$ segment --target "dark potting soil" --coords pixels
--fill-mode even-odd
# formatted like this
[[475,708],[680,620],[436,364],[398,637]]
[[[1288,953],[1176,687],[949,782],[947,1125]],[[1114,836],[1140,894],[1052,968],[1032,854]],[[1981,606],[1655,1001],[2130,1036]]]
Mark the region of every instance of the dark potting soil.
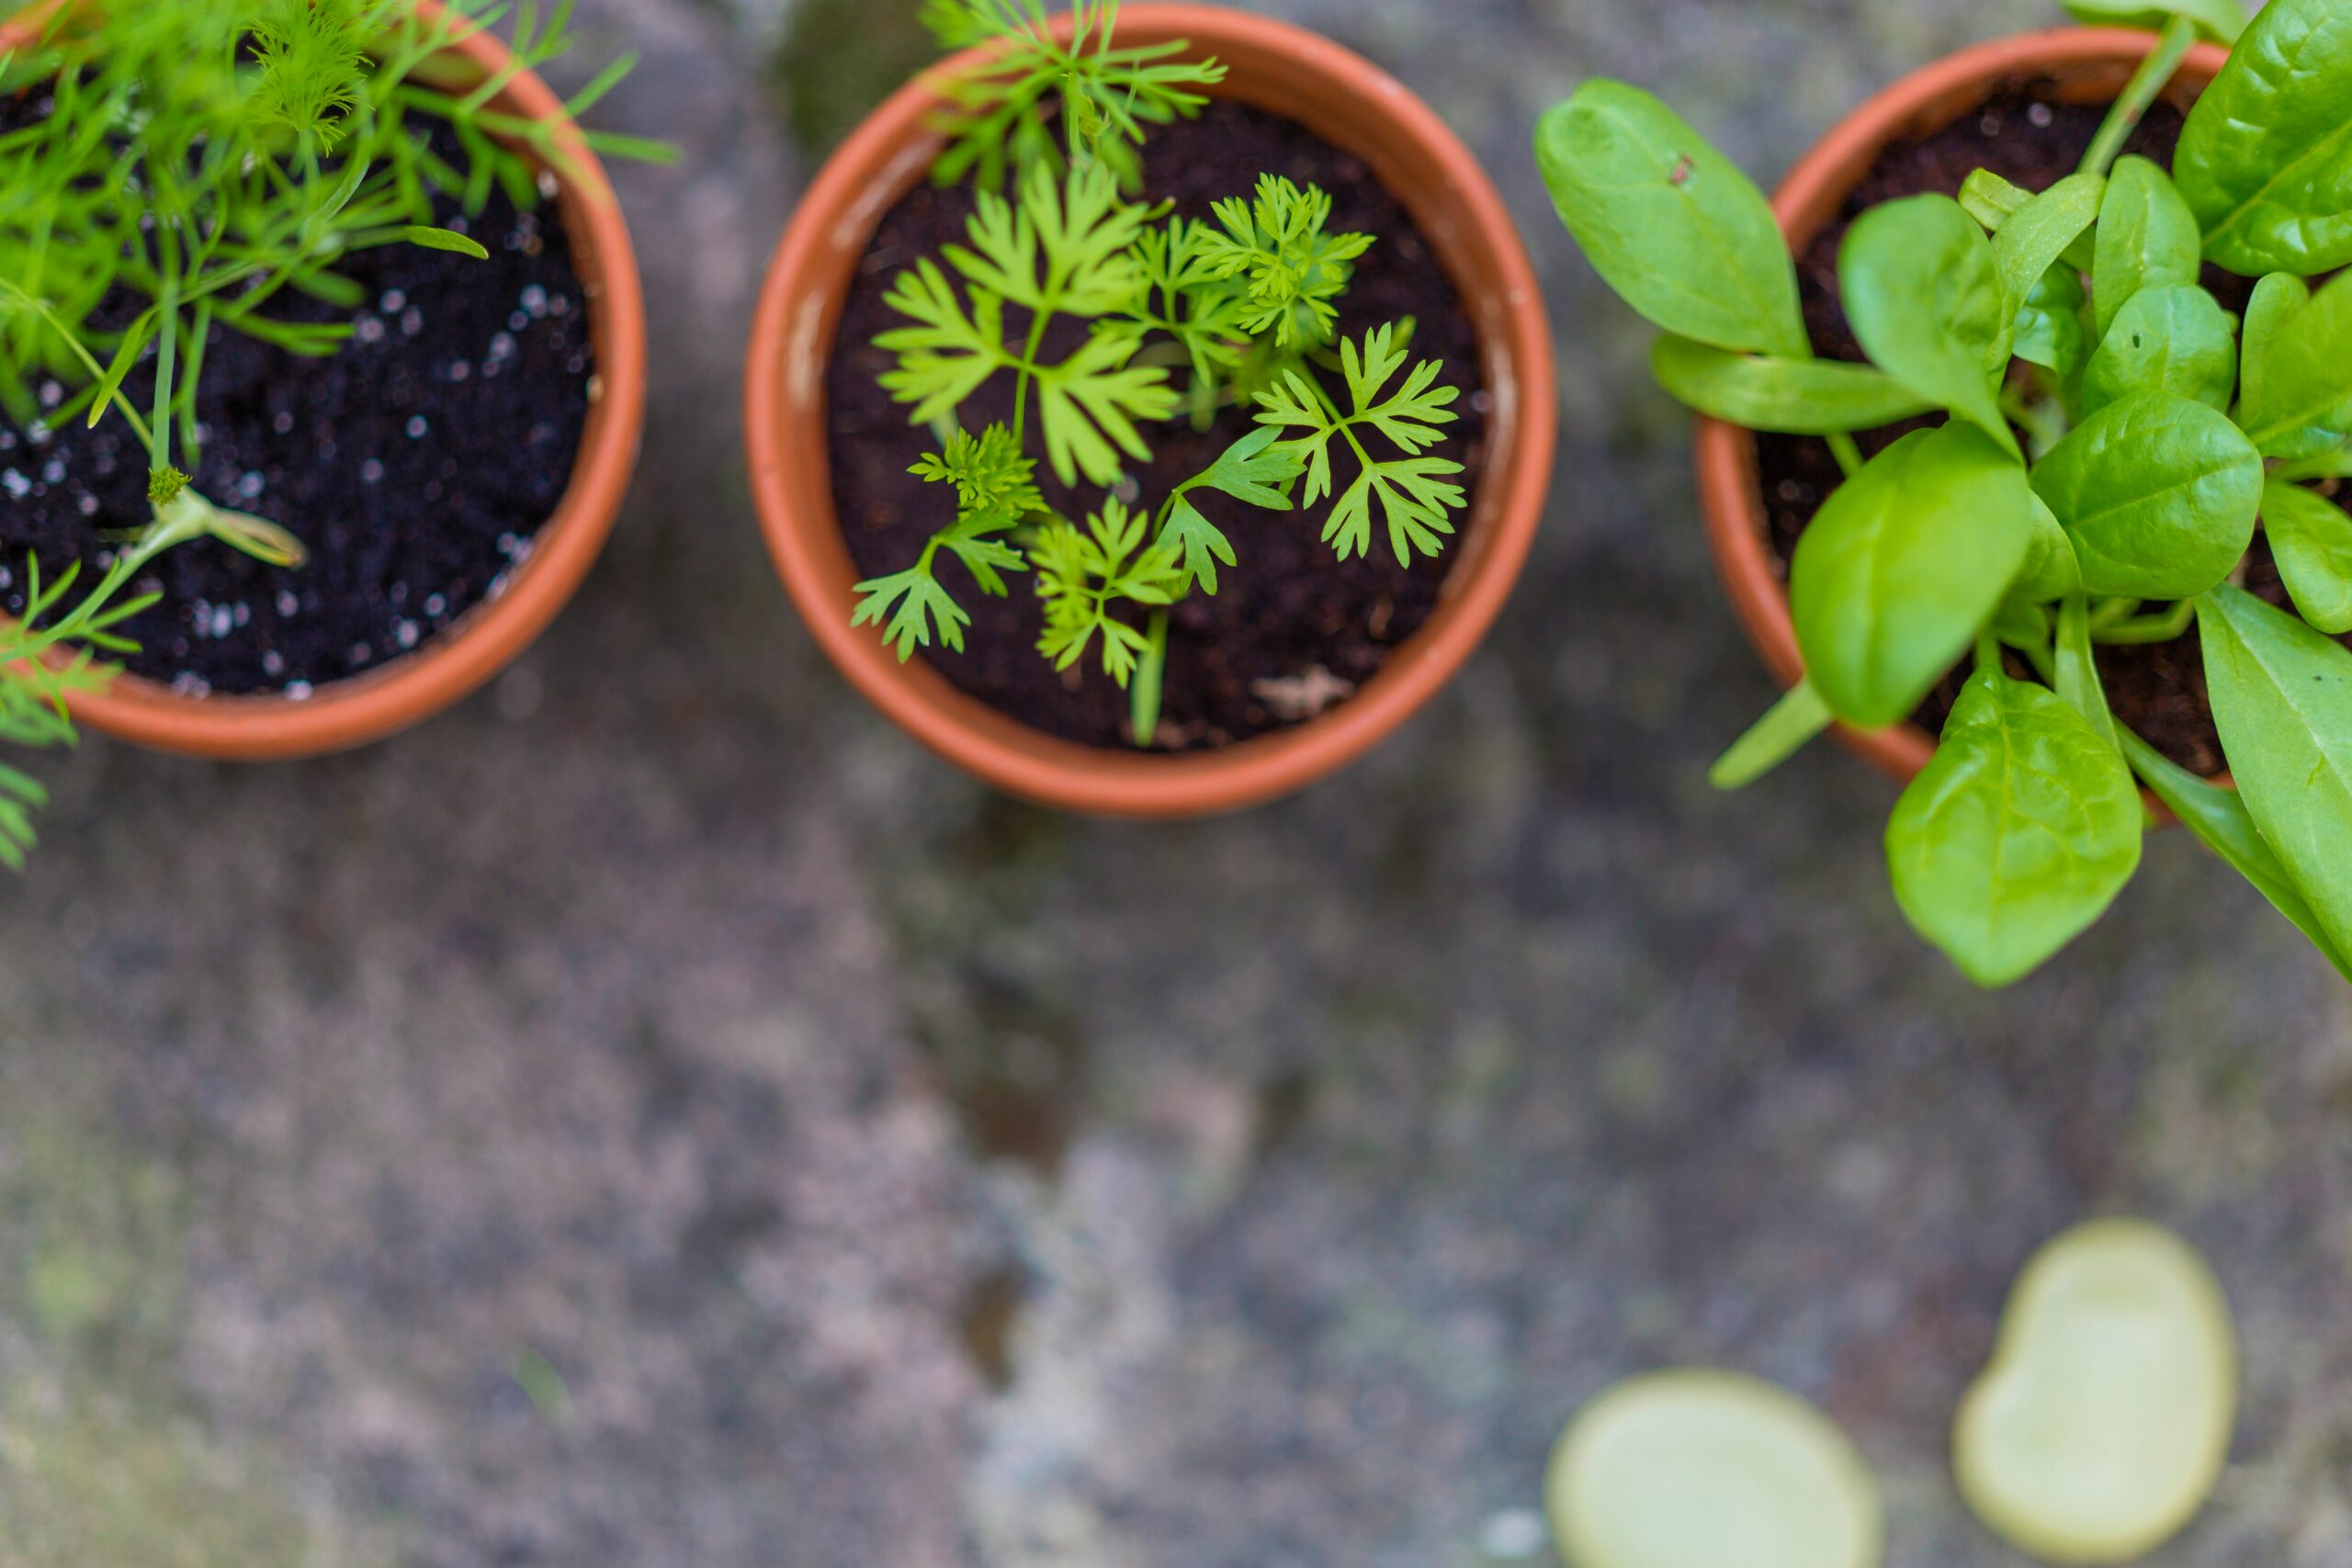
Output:
[[[2043,189],[2075,171],[2106,117],[2106,107],[2061,103],[2047,82],[2018,82],[2002,88],[1981,110],[1925,139],[1891,146],[1799,261],[1800,286],[1810,336],[1824,357],[1859,361],[1864,357],[1841,309],[1838,275],[1838,252],[1853,220],[1883,202],[1931,192],[1956,196],[1969,174],[1985,167],[2029,189]],[[2200,649],[2194,629],[2179,639],[2163,644],[2100,648],[2098,660],[2112,706],[2122,721],[2178,763],[2211,777],[2227,770],[2206,693]],[[1771,550],[1784,580],[1799,537],[1843,476],[1826,443],[1817,439],[1768,435],[1758,439],[1759,473]],[[2133,136],[2127,149],[2168,167],[2185,122],[2178,110],[2159,103]],[[2283,606],[2288,601],[2264,540],[2257,538],[2245,580],[2248,589]],[[1969,671],[1964,664],[1932,694],[1916,717],[1922,728],[1939,733]],[[2243,313],[2253,282],[2209,267],[2204,281],[2226,308]],[[1905,434],[1935,422],[1920,421],[1858,436],[1862,451],[1873,456]]]
[[[124,626],[141,649],[122,661],[133,672],[187,691],[298,693],[373,670],[423,645],[492,592],[522,560],[568,488],[590,406],[595,368],[584,295],[554,205],[520,212],[501,191],[469,221],[452,201],[437,207],[436,222],[473,235],[492,253],[488,261],[402,245],[354,254],[336,268],[366,292],[354,339],[330,358],[301,358],[216,326],[208,339],[198,399],[202,459],[191,469],[198,490],[215,503],[265,517],[293,531],[311,554],[300,569],[273,569],[210,539],[164,555],[139,587],[162,592],[162,602]],[[147,456],[119,416],[90,429],[77,417],[52,430],[0,421],[0,607],[24,609],[23,558],[37,555],[47,578],[77,560],[101,570],[120,535],[146,523]],[[269,308],[275,319],[298,321],[352,320],[349,314],[288,291]],[[152,402],[153,375],[142,367],[125,384],[135,407]],[[0,118],[47,112],[42,102],[0,103]],[[463,155],[454,136],[437,128],[435,149],[452,162]],[[52,382],[36,391],[52,408],[68,391]]]
[[[1360,688],[1434,612],[1460,536],[1439,559],[1399,568],[1376,518],[1372,557],[1340,563],[1319,536],[1328,501],[1310,513],[1264,513],[1212,495],[1207,510],[1232,540],[1239,565],[1219,570],[1216,595],[1195,594],[1172,612],[1159,745],[1171,750],[1212,749],[1302,722]],[[1341,310],[1341,332],[1351,336],[1401,317],[1415,319],[1414,357],[1442,359],[1445,383],[1462,389],[1458,421],[1435,454],[1465,465],[1458,481],[1475,501],[1484,462],[1490,400],[1483,383],[1476,335],[1453,284],[1402,206],[1362,164],[1295,122],[1240,104],[1217,102],[1197,120],[1155,131],[1146,151],[1145,195],[1188,217],[1207,219],[1212,200],[1249,195],[1261,171],[1319,186],[1335,198],[1332,231],[1374,234]],[[953,494],[907,471],[935,442],[877,384],[893,361],[872,339],[904,321],[883,302],[897,275],[951,243],[964,243],[972,193],[922,186],[887,214],[852,286],[829,375],[830,446],[836,508],[853,560],[868,578],[902,570],[917,559],[931,535],[952,519]],[[1010,598],[987,598],[950,562],[941,579],[973,617],[963,653],[935,649],[925,654],[954,684],[1036,729],[1098,748],[1129,747],[1129,699],[1102,670],[1094,649],[1072,671],[1059,673],[1035,651],[1043,616],[1026,578],[1013,578]],[[1155,459],[1136,472],[1141,504],[1152,508],[1254,427],[1249,412],[1227,410],[1204,434],[1182,421],[1146,429]],[[1065,489],[1043,474],[1049,502],[1074,521],[1101,503],[1099,491]],[[967,423],[1011,416],[1010,378],[1001,378],[965,411]],[[1341,490],[1355,477],[1351,460],[1337,458],[1335,477]]]

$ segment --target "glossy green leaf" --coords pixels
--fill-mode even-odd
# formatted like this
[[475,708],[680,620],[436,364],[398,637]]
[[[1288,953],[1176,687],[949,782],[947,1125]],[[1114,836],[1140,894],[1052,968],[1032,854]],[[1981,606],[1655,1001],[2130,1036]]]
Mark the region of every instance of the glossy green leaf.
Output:
[[1596,79],[1544,115],[1535,134],[1536,159],[1560,217],[1603,278],[1642,315],[1668,332],[1723,349],[1802,359],[1813,354],[1799,304],[1793,260],[1767,201],[1752,182],[1654,96],[1623,83]]
[[1840,271],[1843,302],[1857,336],[1871,361],[1912,391],[1969,421],[2013,454],[2018,448],[1998,401],[1996,380],[2011,357],[2015,316],[1989,242],[1976,221],[1949,197],[1927,196],[1889,203],[1870,210],[1852,226],[1841,254]]
[[1934,406],[1873,367],[1817,360],[1796,360],[1731,354],[1669,333],[1659,340],[1653,357],[1657,378],[1672,396],[1702,413],[1754,430],[1797,434],[1817,434],[1870,430],[1897,423],[1929,412]]
[[2161,30],[2173,17],[2188,17],[2213,39],[2225,43],[2235,41],[2245,28],[2247,17],[2238,0],[2065,0],[2067,11],[2078,21],[2089,26],[2132,28],[2153,31]]
[[2239,421],[2266,457],[2305,458],[2339,443],[2352,427],[2352,272],[2330,281],[2305,303],[2296,308],[2298,283],[2265,281],[2256,293],[2257,310],[2249,313],[2246,378]]
[[2352,649],[2237,588],[2223,585],[2199,600],[2199,618],[2210,696],[2225,752],[2249,814],[2309,905],[2336,953],[2352,953]]
[[2029,518],[2032,536],[2027,562],[2011,591],[2012,597],[2030,604],[2048,604],[2082,591],[2082,575],[2072,540],[2049,507],[2039,496],[2034,494]]
[[2026,562],[2034,531],[2032,493],[2018,463],[1968,425],[1955,423],[1899,440],[1831,496],[1800,540],[1790,578],[1795,631],[1812,684],[1834,714],[1862,728],[1883,728],[1905,718],[1975,639]]
[[1988,231],[1997,234],[2008,220],[2034,199],[2034,193],[1991,170],[1980,168],[1967,175],[1958,199],[1964,209]]
[[2340,505],[2301,485],[2274,478],[2265,491],[2264,523],[2282,579],[2302,617],[2322,631],[2335,637],[2352,633],[2352,519]]
[[2000,226],[1995,243],[1996,262],[2011,302],[2021,308],[2049,271],[2100,218],[2107,182],[2102,175],[2079,173],[2058,182],[2024,206]]
[[2083,409],[2091,414],[2136,392],[2164,392],[2227,412],[2235,389],[2239,356],[2234,321],[2208,291],[2196,286],[2163,286],[2137,292],[2116,318],[2086,367],[2082,392]]
[[2127,728],[2120,730],[2120,739],[2128,759],[2144,784],[2205,846],[2235,869],[2277,909],[2300,929],[2347,979],[2352,979],[2352,964],[2336,953],[2309,903],[2259,831],[2238,790],[2201,778],[2170,761]]
[[2098,219],[2093,271],[2095,323],[2098,336],[2103,339],[2128,302],[2144,288],[2195,285],[2200,277],[2202,235],[2197,218],[2163,168],[2149,160],[2134,155],[2119,160],[2110,176]]
[[1898,803],[1885,845],[1897,899],[1912,926],[1980,986],[2004,987],[2028,976],[2098,919],[2137,870],[2142,851],[2143,816],[2138,792],[2120,754],[2080,713],[2049,690],[1987,670],[1971,678],[1945,727],[1936,756]]
[[2352,7],[2338,0],[2270,0],[2233,51],[2229,62],[2192,109],[2176,156],[2175,177],[2203,228],[2207,258],[2247,276],[2283,271],[2308,277],[2352,264]]
[[2083,319],[2086,297],[2079,274],[2063,265],[2046,272],[2039,285],[2030,292],[2018,316],[2013,351],[2017,357],[2052,371],[2062,383],[2071,380],[2087,361],[2088,341]]
[[2109,406],[2079,425],[2035,470],[2034,486],[2073,539],[2086,586],[2093,595],[2124,595],[2158,600],[2188,599],[2223,581],[2247,551],[2259,512],[2264,474],[2261,457],[2227,417],[2208,406],[2163,393],[2138,393]]

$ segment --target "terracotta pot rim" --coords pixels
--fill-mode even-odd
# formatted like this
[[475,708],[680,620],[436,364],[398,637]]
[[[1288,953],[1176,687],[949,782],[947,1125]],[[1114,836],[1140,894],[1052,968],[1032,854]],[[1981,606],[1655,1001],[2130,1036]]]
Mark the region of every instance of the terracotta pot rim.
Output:
[[[1800,161],[1773,197],[1773,209],[1794,251],[1800,255],[1886,144],[1921,128],[1922,116],[1980,87],[1989,92],[2005,81],[2087,66],[2134,66],[2155,48],[2155,34],[2119,28],[2062,28],[2001,38],[1947,56],[1887,87],[1838,124]],[[1747,636],[1777,681],[1792,688],[1804,675],[1785,584],[1774,568],[1758,480],[1756,432],[1702,417],[1697,421],[1696,461],[1710,543],[1725,591]],[[1902,784],[1915,778],[1935,753],[1936,738],[1908,722],[1887,729],[1865,732],[1840,726],[1836,732],[1846,744]],[[2195,46],[2180,75],[2210,80],[2228,60],[2227,49],[2207,41]]]
[[[1487,385],[1496,403],[1489,463],[1436,615],[1359,694],[1318,720],[1208,753],[1173,757],[1099,750],[1047,737],[960,692],[922,660],[901,666],[869,628],[852,628],[847,553],[832,507],[818,428],[816,474],[791,452],[796,419],[822,420],[822,378],[843,292],[830,288],[846,250],[853,264],[888,208],[928,169],[941,143],[926,124],[938,108],[933,67],[888,99],[834,154],[806,193],[773,263],[753,329],[746,377],[746,431],[763,531],[791,597],[821,649],[869,701],[936,752],[1000,788],[1051,807],[1106,816],[1176,818],[1237,809],[1293,793],[1343,766],[1391,734],[1457,671],[1498,616],[1524,563],[1544,512],[1556,438],[1552,337],[1532,263],[1499,196],[1472,153],[1430,108],[1386,73],[1318,34],[1218,6],[1132,3],[1121,10],[1121,38],[1141,42],[1184,39],[1237,68],[1224,93],[1292,112],[1378,168],[1385,155],[1436,164],[1442,189],[1396,193],[1446,263],[1478,328]],[[1310,106],[1342,100],[1358,123],[1352,137],[1312,118]],[[1243,65],[1279,59],[1285,73],[1276,85],[1244,78]],[[1464,280],[1487,280],[1484,300]]]
[[[601,396],[592,406],[569,489],[537,533],[528,559],[508,572],[506,585],[416,650],[360,676],[319,686],[311,696],[183,694],[162,683],[124,673],[105,691],[71,698],[73,716],[89,728],[153,750],[231,761],[289,760],[360,747],[421,723],[467,696],[499,673],[547,628],[584,580],[609,536],[636,465],[646,401],[647,345],[641,285],[628,231],[604,167],[563,112],[561,99],[536,74],[526,70],[501,95],[501,107],[533,119],[563,121],[560,140],[574,174],[562,173],[559,209],[571,235],[583,291],[588,296]],[[486,71],[503,70],[513,59],[503,42],[477,28],[461,37],[452,49]],[[0,43],[46,12],[45,7],[0,26]],[[418,14],[431,19],[442,11],[439,0],[418,0]]]

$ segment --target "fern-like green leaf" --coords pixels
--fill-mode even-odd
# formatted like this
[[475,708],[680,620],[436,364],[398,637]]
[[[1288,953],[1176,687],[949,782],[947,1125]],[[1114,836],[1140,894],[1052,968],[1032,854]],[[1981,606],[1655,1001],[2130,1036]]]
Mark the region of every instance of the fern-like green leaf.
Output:
[[922,563],[902,572],[856,584],[855,591],[861,597],[852,626],[888,625],[884,638],[903,663],[911,659],[918,649],[932,647],[934,636],[951,650],[961,651],[969,617],[933,575],[933,551],[927,549]]
[[1303,188],[1278,175],[1262,175],[1253,200],[1235,198],[1216,203],[1214,209],[1223,231],[1204,228],[1200,245],[1212,277],[1246,280],[1249,304],[1243,324],[1251,334],[1272,333],[1281,348],[1312,348],[1329,343],[1336,333],[1338,303],[1351,284],[1355,262],[1374,244],[1372,235],[1328,232],[1333,198],[1315,186]]

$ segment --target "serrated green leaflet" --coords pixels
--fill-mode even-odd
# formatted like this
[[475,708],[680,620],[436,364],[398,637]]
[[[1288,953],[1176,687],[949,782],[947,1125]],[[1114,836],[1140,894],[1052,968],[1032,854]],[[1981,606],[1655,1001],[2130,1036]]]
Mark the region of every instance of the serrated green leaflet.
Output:
[[2284,271],[2308,277],[2352,264],[2352,9],[2338,0],[2270,0],[2233,51],[2229,63],[2199,100],[2188,118],[2176,156],[2175,177],[2203,228],[2207,258],[2247,276]]
[[2171,601],[2190,598],[2225,579],[2246,552],[2259,511],[2264,477],[2261,457],[2227,417],[2208,406],[2162,393],[2136,393],[2099,412],[2074,431],[2034,472],[2033,486],[2073,538],[2086,587],[2093,593]]
[[2201,269],[2201,233],[2195,215],[2162,167],[2144,158],[2128,155],[2118,162],[2109,179],[2098,216],[2093,266],[2096,331],[2102,340],[2129,301],[2144,288],[2196,285]]
[[2240,360],[2233,321],[2209,292],[2199,287],[2165,286],[2147,288],[2134,295],[2116,318],[2085,367],[2081,403],[2086,413],[2094,413],[2136,392],[2162,392],[2225,412],[2231,407]]
[[2298,484],[2274,478],[2266,488],[2263,522],[2282,579],[2302,617],[2320,630],[2335,637],[2352,632],[2352,519],[2340,505]]
[[1822,434],[1869,430],[1900,423],[1928,412],[1936,406],[1874,368],[1812,359],[1795,360],[1732,354],[1670,333],[1659,339],[1652,357],[1656,378],[1671,395],[1702,413],[1754,430],[1800,434]]
[[2018,446],[1996,394],[1996,378],[2009,361],[2016,318],[1990,243],[1976,222],[1951,197],[1930,196],[1893,202],[1872,209],[1854,223],[1839,258],[1843,302],[1857,337],[1871,361],[1906,389],[1968,421],[2013,454]]

